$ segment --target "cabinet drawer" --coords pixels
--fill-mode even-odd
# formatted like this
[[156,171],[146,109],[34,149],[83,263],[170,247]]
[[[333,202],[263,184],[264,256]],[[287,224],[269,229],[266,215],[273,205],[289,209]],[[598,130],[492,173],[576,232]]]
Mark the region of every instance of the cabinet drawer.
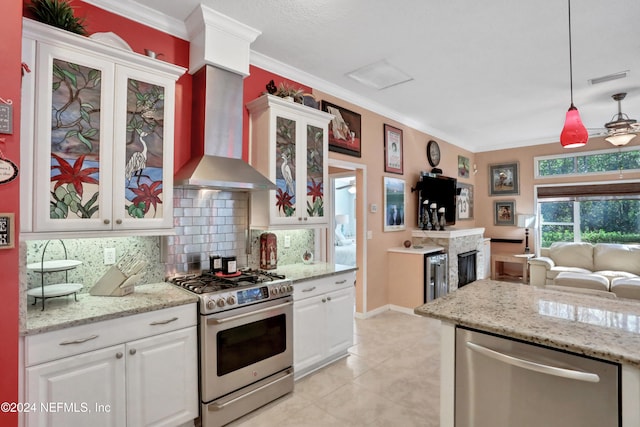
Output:
[[354,286],[355,278],[355,271],[353,271],[315,279],[294,283],[294,300],[300,300],[329,292]]
[[53,360],[150,336],[196,325],[197,321],[196,304],[188,304],[175,307],[108,320],[72,327],[64,329],[25,337],[25,365],[29,366]]

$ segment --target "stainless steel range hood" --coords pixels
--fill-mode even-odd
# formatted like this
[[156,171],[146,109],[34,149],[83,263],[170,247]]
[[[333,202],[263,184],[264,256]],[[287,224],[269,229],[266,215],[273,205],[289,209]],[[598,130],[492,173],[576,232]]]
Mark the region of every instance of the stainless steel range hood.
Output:
[[193,75],[192,137],[194,141],[193,150],[197,152],[204,148],[204,154],[193,157],[174,177],[174,185],[180,187],[193,187],[218,189],[230,191],[250,191],[276,189],[276,185],[248,164],[242,160],[243,76],[211,65],[206,65]]

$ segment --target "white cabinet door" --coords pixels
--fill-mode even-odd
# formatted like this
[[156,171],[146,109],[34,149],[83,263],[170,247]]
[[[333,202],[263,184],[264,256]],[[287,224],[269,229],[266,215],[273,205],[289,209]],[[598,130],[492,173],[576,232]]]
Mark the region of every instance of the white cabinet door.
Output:
[[343,352],[353,345],[353,323],[355,303],[355,296],[353,287],[329,293],[326,297],[327,301],[326,305],[327,313],[326,336],[327,356],[338,354]]
[[325,303],[323,302],[324,296],[317,296],[294,302],[294,372],[303,372],[312,366],[321,362],[324,356],[324,352],[325,330],[324,326],[325,320]]
[[131,342],[126,344],[127,364],[127,426],[163,426],[172,427],[198,417],[197,341],[196,328],[192,327]]
[[26,401],[38,406],[29,412],[26,418],[28,427],[120,427],[126,425],[125,391],[125,345],[118,345],[65,358],[27,368],[25,382]]

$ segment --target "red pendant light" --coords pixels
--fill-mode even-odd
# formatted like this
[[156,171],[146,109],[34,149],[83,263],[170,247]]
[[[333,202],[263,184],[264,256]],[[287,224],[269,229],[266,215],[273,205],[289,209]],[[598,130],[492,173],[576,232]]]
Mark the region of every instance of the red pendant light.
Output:
[[573,102],[572,66],[572,54],[571,31],[571,21],[570,0],[568,0],[569,32],[570,87],[571,99],[571,104],[567,112],[564,126],[560,136],[561,145],[565,148],[574,148],[586,145],[588,138],[588,132],[581,120],[579,113]]

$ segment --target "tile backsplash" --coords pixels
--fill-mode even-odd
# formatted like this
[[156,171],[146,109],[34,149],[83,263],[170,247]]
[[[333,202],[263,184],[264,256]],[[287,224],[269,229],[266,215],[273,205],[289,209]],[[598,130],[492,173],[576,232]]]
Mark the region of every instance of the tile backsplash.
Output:
[[84,285],[80,292],[87,292],[111,266],[104,265],[104,248],[114,248],[116,252],[116,261],[128,254],[135,254],[140,256],[148,262],[141,281],[148,283],[160,282],[164,280],[163,266],[160,259],[160,242],[158,237],[153,236],[129,237],[105,238],[49,240],[26,240],[26,264],[38,263],[42,261],[66,259],[81,260],[82,264],[75,268],[66,272],[58,272],[42,274],[29,268],[26,272],[27,288],[39,287],[44,279],[44,285],[56,283],[80,283]]

